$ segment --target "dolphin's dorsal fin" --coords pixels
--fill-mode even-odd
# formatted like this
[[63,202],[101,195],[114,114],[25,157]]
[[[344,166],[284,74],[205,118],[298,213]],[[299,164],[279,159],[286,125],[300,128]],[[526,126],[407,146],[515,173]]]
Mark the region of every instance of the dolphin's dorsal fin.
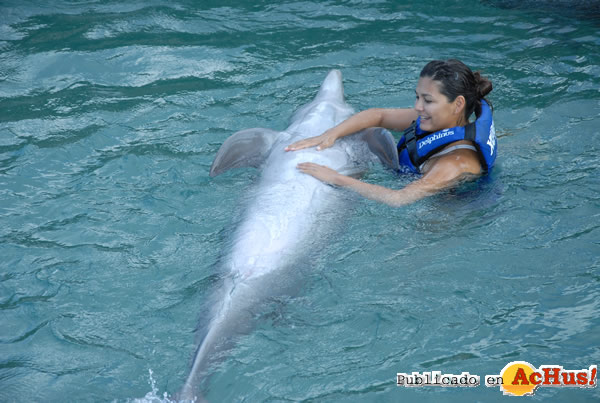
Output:
[[210,170],[210,176],[213,177],[233,168],[244,167],[258,167],[264,161],[277,137],[278,132],[264,128],[253,128],[240,131],[235,133],[225,140],[216,155]]
[[388,130],[381,128],[371,128],[363,130],[362,138],[368,145],[371,152],[376,155],[383,164],[397,172],[399,169],[399,161],[397,147],[394,139],[392,135]]

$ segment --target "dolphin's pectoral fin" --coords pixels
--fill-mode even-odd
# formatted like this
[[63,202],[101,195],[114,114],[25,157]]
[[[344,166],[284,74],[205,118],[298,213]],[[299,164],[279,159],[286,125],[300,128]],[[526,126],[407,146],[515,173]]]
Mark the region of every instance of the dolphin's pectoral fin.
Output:
[[362,137],[364,141],[366,141],[371,152],[376,155],[383,164],[397,172],[399,169],[399,163],[397,147],[394,139],[392,135],[388,130],[381,128],[370,128],[365,130]]
[[213,162],[209,173],[212,178],[232,168],[245,167],[258,167],[264,161],[277,137],[278,132],[269,129],[261,128],[253,128],[240,131],[235,133],[225,140],[217,153]]

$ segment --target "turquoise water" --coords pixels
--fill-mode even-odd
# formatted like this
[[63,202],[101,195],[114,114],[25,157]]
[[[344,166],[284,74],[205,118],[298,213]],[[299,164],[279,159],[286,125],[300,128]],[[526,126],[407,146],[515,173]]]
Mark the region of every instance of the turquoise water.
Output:
[[[226,252],[232,223],[257,172],[248,168],[209,179],[208,170],[219,145],[234,131],[259,126],[283,130],[295,108],[311,100],[327,72],[334,67],[343,71],[347,101],[356,108],[412,106],[417,73],[429,59],[455,57],[490,76],[495,88],[490,97],[494,105],[500,155],[491,177],[397,210],[356,198],[339,233],[311,260],[311,271],[292,298],[275,300],[208,379],[205,396],[212,401],[499,401],[508,399],[496,388],[400,388],[395,385],[396,372],[435,371],[484,375],[498,374],[509,361],[523,360],[536,366],[556,364],[568,369],[586,368],[600,362],[600,128],[600,22],[590,12],[497,7],[502,2],[422,1],[231,2],[91,1],[3,1],[0,9],[0,401],[124,401],[144,397],[158,399],[176,392],[185,380],[195,346],[194,332],[201,310],[218,283],[219,257]],[[527,400],[599,401],[600,389],[541,388]],[[375,165],[364,180],[397,188],[411,181]]]

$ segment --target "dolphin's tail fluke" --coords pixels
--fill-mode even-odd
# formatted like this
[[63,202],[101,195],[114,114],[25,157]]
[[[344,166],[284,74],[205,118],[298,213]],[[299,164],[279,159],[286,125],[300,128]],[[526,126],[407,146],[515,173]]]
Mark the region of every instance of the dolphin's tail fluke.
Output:
[[192,367],[184,385],[177,395],[178,400],[201,402],[206,401],[200,394],[200,387],[205,378],[209,377],[211,366],[223,357],[223,352],[231,349],[234,345],[237,337],[250,331],[255,308],[258,302],[257,291],[252,285],[244,282],[236,284],[230,279],[222,289],[223,297],[220,305],[216,310],[210,323],[207,332],[195,353]]

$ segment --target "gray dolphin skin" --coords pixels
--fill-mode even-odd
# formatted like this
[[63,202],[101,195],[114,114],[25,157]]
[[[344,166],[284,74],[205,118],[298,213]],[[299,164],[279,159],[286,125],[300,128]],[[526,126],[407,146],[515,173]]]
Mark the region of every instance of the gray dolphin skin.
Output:
[[244,130],[234,134],[225,141],[219,150],[210,169],[210,176],[216,176],[233,168],[252,167],[263,169],[248,199],[239,225],[234,232],[230,250],[223,259],[225,277],[212,310],[212,315],[204,336],[196,351],[190,372],[178,398],[184,400],[193,400],[200,397],[201,382],[208,376],[211,368],[234,344],[236,337],[251,330],[254,318],[260,311],[261,304],[277,295],[287,295],[294,288],[303,267],[309,266],[310,253],[323,244],[337,217],[343,217],[348,210],[344,207],[349,198],[342,190],[325,184],[309,175],[304,174],[297,169],[297,163],[309,161],[325,165],[347,175],[359,176],[368,169],[370,163],[379,160],[392,169],[398,170],[398,156],[394,139],[388,131],[380,128],[372,128],[340,139],[331,147],[318,152],[315,148],[286,152],[285,147],[293,142],[309,137],[319,135],[338,124],[353,114],[353,109],[345,102],[341,72],[333,69],[327,76],[314,100],[301,108],[293,115],[289,127],[281,132],[258,128]]

